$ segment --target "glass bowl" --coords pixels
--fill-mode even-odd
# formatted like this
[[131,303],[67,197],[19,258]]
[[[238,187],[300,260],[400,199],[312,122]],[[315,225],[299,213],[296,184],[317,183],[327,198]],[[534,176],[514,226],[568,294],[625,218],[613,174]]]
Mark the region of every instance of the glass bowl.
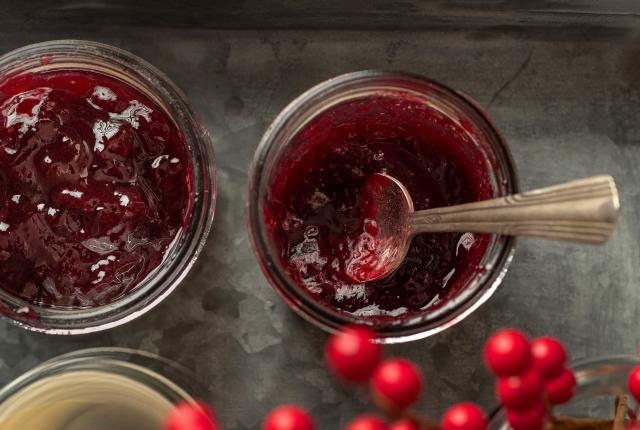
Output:
[[414,340],[433,335],[461,321],[491,296],[503,279],[513,255],[515,241],[513,237],[489,236],[488,245],[479,265],[454,294],[420,314],[377,321],[332,309],[316,300],[290,278],[280,260],[277,248],[270,236],[264,220],[264,207],[269,198],[269,189],[274,172],[294,144],[296,136],[319,115],[345,103],[376,97],[401,97],[406,100],[418,101],[454,123],[468,135],[466,150],[479,154],[476,161],[485,167],[491,198],[519,192],[518,180],[508,146],[484,111],[471,99],[434,81],[416,75],[378,71],[362,71],[336,77],[311,88],[288,105],[269,126],[257,148],[249,174],[249,194],[247,218],[250,237],[255,254],[263,272],[271,285],[299,315],[326,331],[332,332],[347,324],[369,325],[378,333],[380,342],[391,343]]
[[[612,418],[614,410],[614,398],[620,394],[628,394],[627,383],[628,377],[632,369],[638,365],[640,361],[637,357],[627,356],[613,356],[597,359],[586,360],[575,363],[572,367],[576,377],[576,392],[572,400],[567,404],[554,407],[554,414],[582,418]],[[492,412],[488,430],[507,430],[511,428],[506,421],[505,411],[502,407],[498,407]]]
[[42,364],[24,374],[0,390],[0,430],[11,430],[17,421],[24,429],[32,429],[41,426],[43,421],[53,428],[86,428],[97,421],[108,428],[138,428],[142,430],[160,430],[167,414],[175,404],[182,402],[195,402],[192,396],[197,396],[194,380],[188,371],[176,364],[149,353],[133,350],[113,348],[98,348],[79,351],[57,357]]
[[164,110],[168,117],[174,120],[178,129],[182,131],[193,168],[193,208],[184,226],[166,252],[163,262],[131,291],[121,298],[106,305],[88,308],[58,308],[34,305],[10,294],[0,288],[0,313],[20,326],[31,330],[53,334],[75,334],[93,332],[110,328],[127,322],[147,312],[171,293],[186,275],[196,260],[204,245],[212,224],[216,198],[215,164],[212,146],[208,132],[195,115],[181,91],[161,72],[143,60],[127,52],[114,47],[94,42],[74,40],[59,40],[30,45],[0,56],[0,80],[26,73],[66,70],[80,71],[85,70],[102,74],[120,81],[138,90]]

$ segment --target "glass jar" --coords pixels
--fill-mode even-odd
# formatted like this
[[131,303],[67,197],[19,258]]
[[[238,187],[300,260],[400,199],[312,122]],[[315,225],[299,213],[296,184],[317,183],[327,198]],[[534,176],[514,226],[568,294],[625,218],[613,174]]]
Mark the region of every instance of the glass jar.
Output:
[[0,430],[9,430],[18,427],[25,429],[47,428],[56,429],[90,428],[98,425],[107,428],[136,428],[142,430],[161,430],[166,416],[175,404],[182,402],[194,402],[192,395],[198,395],[191,374],[176,364],[149,353],[125,349],[109,348],[99,348],[78,351],[55,358],[40,365],[21,376],[0,390]]
[[184,135],[185,146],[190,154],[193,171],[193,206],[183,226],[165,253],[162,263],[133,289],[120,299],[105,305],[88,308],[60,308],[34,305],[0,288],[0,313],[26,329],[54,334],[75,334],[93,332],[110,328],[127,322],[147,312],[171,293],[190,270],[203,247],[212,224],[216,198],[215,164],[212,146],[208,132],[195,115],[182,92],[161,72],[143,60],[129,53],[114,47],[94,42],[73,40],[61,40],[30,45],[0,56],[0,79],[4,80],[26,73],[38,73],[58,71],[85,71],[102,74],[119,81],[141,92],[161,108]]
[[[613,418],[614,404],[614,398],[620,394],[628,394],[627,382],[631,370],[638,365],[640,361],[637,357],[625,356],[615,356],[581,361],[572,366],[576,379],[576,392],[572,400],[567,404],[554,407],[554,414],[582,418]],[[492,414],[488,428],[490,430],[507,430],[511,428],[506,421],[505,411],[499,406]]]
[[444,116],[467,134],[468,140],[465,149],[473,152],[486,173],[490,199],[518,192],[518,180],[508,146],[484,111],[471,99],[436,82],[414,75],[376,71],[362,71],[336,77],[311,88],[288,105],[269,126],[257,148],[249,175],[248,227],[253,248],[259,263],[270,284],[299,315],[323,329],[332,332],[346,324],[370,325],[380,336],[380,342],[387,343],[403,342],[428,337],[450,327],[466,317],[491,296],[503,279],[513,255],[515,241],[513,237],[491,236],[479,265],[452,297],[420,314],[377,321],[336,310],[324,305],[295,283],[287,273],[280,260],[278,250],[268,232],[264,218],[264,210],[273,176],[284,157],[293,147],[296,136],[319,115],[343,104],[378,97],[398,97],[420,103]]

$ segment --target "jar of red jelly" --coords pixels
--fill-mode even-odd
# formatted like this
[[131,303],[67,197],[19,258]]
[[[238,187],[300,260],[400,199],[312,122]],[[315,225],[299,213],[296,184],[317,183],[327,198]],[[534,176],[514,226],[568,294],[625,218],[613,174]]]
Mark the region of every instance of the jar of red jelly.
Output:
[[468,97],[431,80],[414,75],[376,71],[363,71],[340,76],[317,85],[294,100],[275,119],[264,135],[256,151],[249,177],[248,223],[252,244],[259,263],[270,284],[298,314],[325,330],[332,331],[346,324],[363,324],[375,329],[383,342],[392,343],[420,339],[439,332],[462,320],[490,297],[501,282],[511,261],[515,242],[513,237],[446,233],[415,236],[402,266],[389,276],[374,282],[359,283],[348,276],[349,265],[367,255],[376,226],[366,217],[361,190],[371,174],[384,172],[399,179],[410,191],[416,210],[483,200],[518,192],[518,180],[508,146],[482,108]]
[[0,127],[0,160],[2,164],[0,210],[0,313],[24,328],[54,334],[72,334],[92,332],[113,327],[144,314],[170,294],[190,270],[203,247],[212,224],[216,197],[215,163],[209,133],[194,114],[184,95],[163,73],[135,55],[107,45],[87,41],[61,40],[26,46],[0,57],[0,99],[3,123]]

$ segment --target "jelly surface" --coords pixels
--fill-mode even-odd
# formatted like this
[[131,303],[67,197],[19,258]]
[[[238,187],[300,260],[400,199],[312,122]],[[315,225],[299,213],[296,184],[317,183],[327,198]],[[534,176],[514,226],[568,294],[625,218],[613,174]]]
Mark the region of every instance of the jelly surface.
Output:
[[168,248],[188,219],[191,207],[192,169],[190,156],[181,133],[172,119],[159,106],[133,87],[118,80],[97,73],[85,71],[57,71],[18,75],[0,83],[0,288],[33,304],[57,307],[94,307],[113,302],[133,289],[161,264]]
[[363,317],[394,317],[416,313],[443,303],[477,268],[488,243],[488,238],[481,235],[449,233],[423,234],[415,237],[400,268],[386,277],[372,282],[356,282],[351,272],[355,262],[372,251],[377,226],[367,216],[368,203],[362,189],[373,173],[386,173],[400,180],[410,192],[416,210],[459,204],[493,197],[487,178],[486,164],[478,154],[465,127],[422,103],[400,97],[380,96],[339,105],[321,114],[299,132],[274,171],[263,213],[266,224],[283,266],[294,282],[322,303],[340,311]]

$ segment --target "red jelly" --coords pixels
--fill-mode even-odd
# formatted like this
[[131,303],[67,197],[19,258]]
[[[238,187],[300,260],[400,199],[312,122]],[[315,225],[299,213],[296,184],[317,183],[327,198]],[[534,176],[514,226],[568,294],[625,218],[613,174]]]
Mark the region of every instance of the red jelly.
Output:
[[473,145],[464,126],[421,102],[404,97],[380,96],[341,104],[322,113],[298,133],[275,170],[265,205],[264,217],[282,263],[291,278],[319,301],[338,310],[365,317],[395,317],[437,306],[475,271],[487,247],[488,238],[480,235],[449,233],[420,235],[415,237],[401,267],[389,276],[375,282],[357,283],[347,274],[354,257],[368,251],[377,228],[366,216],[367,202],[363,201],[363,187],[372,173],[384,172],[400,180],[410,192],[416,210],[459,204],[492,197],[485,163],[474,152]]
[[180,131],[170,117],[157,105],[139,91],[121,81],[93,72],[57,72],[18,75],[0,83],[0,288],[33,304],[60,307],[93,307],[113,302],[133,289],[160,265],[168,248],[188,218],[192,202],[192,174],[191,159]]

